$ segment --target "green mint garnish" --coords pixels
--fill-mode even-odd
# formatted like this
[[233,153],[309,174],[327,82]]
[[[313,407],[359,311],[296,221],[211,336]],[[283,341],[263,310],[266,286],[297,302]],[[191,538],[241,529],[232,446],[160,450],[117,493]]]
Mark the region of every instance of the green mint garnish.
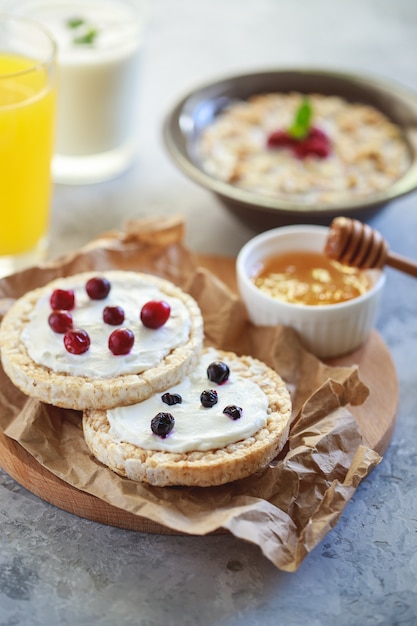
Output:
[[288,134],[292,137],[296,139],[303,139],[308,135],[310,128],[312,116],[312,108],[308,99],[309,98],[305,98],[302,103],[296,111],[293,124],[288,128]]
[[85,19],[79,16],[75,16],[68,19],[66,22],[67,27],[72,30],[74,34],[72,42],[77,45],[91,45],[94,43],[98,33],[97,29],[93,28]]
[[75,18],[69,18],[67,21],[67,26],[72,29],[75,29],[81,26],[85,23],[83,19],[78,17],[73,17]]
[[74,38],[73,41],[76,44],[86,45],[90,45],[94,43],[94,41],[97,36],[97,30],[92,28],[91,28],[84,34],[80,36]]

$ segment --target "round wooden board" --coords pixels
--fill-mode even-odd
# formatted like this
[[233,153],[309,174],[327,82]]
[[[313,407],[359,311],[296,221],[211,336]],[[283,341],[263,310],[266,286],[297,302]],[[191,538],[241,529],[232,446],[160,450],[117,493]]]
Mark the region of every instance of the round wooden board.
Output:
[[[21,485],[38,497],[66,511],[87,519],[121,528],[151,533],[178,534],[177,532],[145,518],[137,516],[117,508],[87,493],[80,491],[58,478],[43,467],[15,441],[6,437],[0,429],[0,467]],[[365,443],[382,455],[388,446],[395,428],[398,400],[398,384],[395,368],[387,347],[377,332],[373,331],[367,342],[358,350],[344,357],[327,361],[332,365],[347,365],[358,364],[361,379],[370,388],[370,394],[364,404],[358,407],[349,407],[357,422]],[[208,256],[200,257],[201,264],[217,275],[233,289],[236,289],[234,259]]]

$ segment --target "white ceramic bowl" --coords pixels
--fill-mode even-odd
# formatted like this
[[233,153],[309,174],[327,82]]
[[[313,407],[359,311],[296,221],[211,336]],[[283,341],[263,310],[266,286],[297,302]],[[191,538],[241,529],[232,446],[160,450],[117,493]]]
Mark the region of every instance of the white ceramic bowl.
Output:
[[374,326],[381,294],[385,281],[384,273],[376,269],[369,271],[372,286],[370,290],[358,297],[342,303],[327,305],[301,305],[282,302],[269,296],[256,287],[251,278],[257,265],[266,258],[288,251],[313,251],[322,252],[329,231],[328,227],[308,225],[296,225],[276,228],[265,232],[248,241],[239,252],[237,259],[237,278],[239,291],[248,313],[249,318],[255,325],[264,326],[286,325],[294,328],[299,334],[306,348],[320,358],[328,358],[345,354],[359,347],[365,340]]

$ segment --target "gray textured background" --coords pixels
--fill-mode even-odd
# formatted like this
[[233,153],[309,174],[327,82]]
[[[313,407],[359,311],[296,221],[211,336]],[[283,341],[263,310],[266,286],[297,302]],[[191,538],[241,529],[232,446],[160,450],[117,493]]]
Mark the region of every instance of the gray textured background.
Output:
[[[31,495],[0,470],[0,626],[55,624],[160,625],[221,624],[339,626],[417,624],[417,281],[389,269],[378,327],[393,356],[400,383],[400,403],[397,429],[383,461],[360,487],[336,527],[293,574],[281,573],[256,548],[227,535],[198,538],[147,535],[104,526],[65,513]],[[187,219],[187,243],[195,250],[233,255],[253,233],[222,208],[212,197],[182,176],[170,162],[163,149],[160,132],[162,119],[171,104],[187,90],[218,75],[274,66],[317,66],[375,73],[417,90],[417,0],[213,0],[204,3],[190,0],[152,0],[153,13],[143,65],[141,100],[138,111],[140,150],[132,170],[112,182],[85,187],[56,186],[54,194],[52,255],[74,249],[104,230],[118,227],[124,218],[183,212]],[[414,194],[392,204],[370,222],[387,238],[393,250],[417,258],[417,198]]]

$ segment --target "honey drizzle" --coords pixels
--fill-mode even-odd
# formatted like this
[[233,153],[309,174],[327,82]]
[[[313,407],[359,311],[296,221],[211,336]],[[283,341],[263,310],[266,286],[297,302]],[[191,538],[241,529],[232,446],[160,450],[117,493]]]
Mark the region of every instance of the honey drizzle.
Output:
[[370,280],[366,273],[356,268],[346,266],[332,260],[317,252],[305,251],[293,251],[267,258],[257,270],[256,274],[253,278],[254,284],[261,290],[273,298],[290,303],[304,305],[327,305],[341,303],[360,296],[370,288]]

